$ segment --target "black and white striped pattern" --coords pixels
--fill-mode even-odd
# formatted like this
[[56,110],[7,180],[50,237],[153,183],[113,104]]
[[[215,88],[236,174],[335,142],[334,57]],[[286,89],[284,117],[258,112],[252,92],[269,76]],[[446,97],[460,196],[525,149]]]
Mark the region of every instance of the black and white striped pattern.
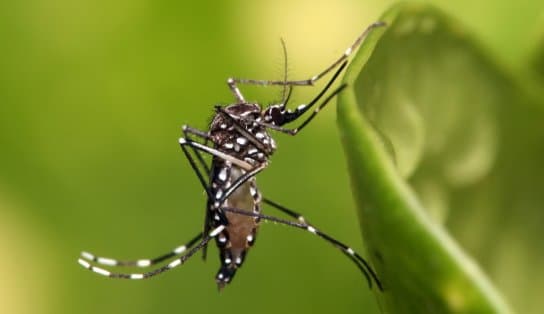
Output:
[[81,258],[90,262],[106,266],[119,266],[138,267],[142,267],[142,268],[151,266],[180,255],[193,246],[197,241],[201,239],[203,234],[199,233],[197,236],[190,240],[187,244],[179,246],[167,253],[156,257],[147,259],[129,260],[119,260],[111,258],[95,256],[94,254],[87,252],[81,252]]
[[374,281],[380,291],[383,291],[383,287],[381,282],[366,260],[350,247],[319,230],[311,224],[307,223],[304,217],[293,212],[297,217],[299,221],[303,221],[305,222],[294,222],[271,216],[246,211],[234,208],[221,208],[225,211],[247,216],[254,217],[269,221],[294,227],[305,230],[324,239],[325,240],[342,251],[347,256],[352,260],[363,273],[367,280],[370,288],[372,288],[372,282]]
[[[166,265],[149,272],[141,273],[121,273],[111,272],[103,268],[94,265],[90,262],[94,262],[108,266],[134,266],[147,267],[153,265],[153,259],[142,259],[131,262],[123,262],[108,258],[96,257],[90,253],[84,252],[78,262],[82,266],[100,275],[112,278],[131,279],[145,279],[165,272],[183,264],[213,238],[215,238],[219,233],[225,229],[225,225],[221,225],[207,234],[197,245],[189,249],[186,254],[172,261]],[[194,239],[186,245],[188,246],[180,246],[170,253],[163,256],[170,255],[175,256],[180,254],[196,243]],[[200,234],[199,239],[202,238]],[[165,258],[160,261],[167,259]]]

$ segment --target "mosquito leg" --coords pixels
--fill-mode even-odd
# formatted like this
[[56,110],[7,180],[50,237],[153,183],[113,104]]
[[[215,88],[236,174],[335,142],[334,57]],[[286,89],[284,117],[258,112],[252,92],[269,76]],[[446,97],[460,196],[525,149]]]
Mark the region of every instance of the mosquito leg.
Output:
[[[329,89],[347,65],[345,61],[337,70],[324,88],[307,104],[301,104],[293,111],[290,110],[282,111],[283,118],[282,125],[295,121],[318,102]],[[295,135],[311,121],[332,99],[346,87],[346,85],[342,85],[334,90],[312,113],[299,127],[293,129],[285,128],[281,126],[261,121],[253,121],[256,123],[273,130],[291,135]],[[231,119],[235,120],[235,118],[227,114]]]
[[[203,174],[197,166],[192,156],[184,145],[181,145],[181,147],[194,172],[197,176],[201,184],[207,195],[208,199],[212,197],[212,194]],[[210,226],[209,227],[210,218],[210,214],[208,210],[206,210],[203,226],[203,233],[209,232]],[[210,173],[209,169],[205,163],[199,151],[191,146],[193,152],[197,155],[197,158],[208,174]],[[207,245],[204,245],[202,249],[202,258],[205,262],[207,255]]]
[[290,81],[286,80],[263,80],[230,78],[228,82],[235,95],[239,95],[238,100],[244,100],[235,84],[258,85],[278,85],[301,86],[312,86],[317,81],[346,60],[361,43],[363,39],[367,36],[370,31],[378,27],[385,26],[385,23],[381,22],[375,22],[369,26],[360,34],[352,45],[346,49],[344,53],[324,70],[308,79],[300,80],[294,80]]
[[[193,141],[188,137],[184,138],[180,138],[179,141],[183,150],[193,169],[199,178],[199,180],[205,189],[209,191],[209,188],[202,173],[199,170],[194,160],[184,146],[189,145],[195,152],[202,165],[203,165],[207,168],[203,159],[199,152],[201,151],[223,159],[239,166],[243,169],[247,171],[244,175],[240,176],[231,186],[228,190],[219,194],[215,195],[215,198],[220,204],[233,193],[240,186],[260,172],[268,166],[268,163],[262,163],[255,167],[246,162],[226,154],[220,151]],[[183,126],[183,131],[186,132],[208,138],[207,134],[201,131],[191,128],[187,126]],[[226,112],[224,113],[230,117]],[[213,197],[210,194],[209,197]]]
[[164,266],[149,272],[143,273],[114,273],[102,268],[93,265],[87,261],[81,258],[78,261],[80,265],[98,274],[108,277],[112,278],[131,279],[144,279],[152,277],[170,270],[178,266],[183,264],[191,257],[203,247],[213,238],[215,237],[225,229],[226,225],[220,225],[208,233],[197,245],[192,248],[184,255],[174,260],[168,264]]
[[[212,197],[209,187],[203,175],[198,167],[195,162],[193,158],[187,149],[184,145],[179,145],[182,149],[194,172],[197,176],[200,182],[208,197],[208,199]],[[208,210],[206,210],[203,227],[203,233],[209,232],[210,226],[209,228],[210,215]],[[199,151],[193,147],[191,147],[193,151],[197,154],[197,159],[200,160],[201,164],[205,164],[201,155]],[[202,259],[206,261],[207,251],[207,244],[204,244],[202,250]],[[206,172],[209,173],[209,171]]]
[[192,149],[193,153],[197,156],[197,159],[200,165],[204,170],[204,174],[205,173],[209,174],[210,172],[210,168],[206,163],[203,157],[200,153],[201,152],[193,148]]
[[264,162],[255,167],[246,162],[226,154],[222,152],[186,138],[180,138],[179,141],[183,150],[187,157],[193,169],[199,178],[202,185],[208,190],[208,186],[205,182],[204,177],[199,170],[193,158],[189,156],[189,152],[183,146],[188,145],[194,149],[202,151],[223,159],[239,166],[243,169],[247,171],[244,175],[240,176],[231,186],[228,190],[214,197],[221,203],[230,196],[237,188],[263,170],[268,166],[268,163]]
[[[200,165],[204,169],[204,173],[209,174],[206,176],[203,174],[196,164],[192,156],[184,145],[180,145],[193,170],[197,176],[209,199],[212,197],[208,184],[209,180],[210,168],[206,163],[200,151],[192,146],[189,146],[196,157]],[[182,130],[186,138],[190,139],[190,135],[195,135],[205,139],[205,147],[210,138],[208,133],[199,130],[186,125],[182,126]],[[210,228],[210,212],[206,209],[203,226],[203,233],[205,234],[209,232]],[[207,244],[202,247],[202,259],[205,261],[207,257]]]
[[128,260],[127,261],[114,259],[105,257],[100,257],[95,255],[88,252],[82,252],[81,255],[82,258],[94,263],[107,266],[127,266],[148,267],[154,265],[171,258],[179,255],[183,253],[197,243],[197,241],[201,239],[204,233],[200,233],[187,243],[187,244],[179,246],[171,251],[165,254],[152,258],[148,259]]
[[205,140],[210,140],[211,138],[208,132],[203,131],[189,126],[187,125],[183,125],[182,127],[182,131],[187,138],[191,139],[190,136],[190,135],[194,135],[199,137]]
[[[205,190],[209,198],[210,196],[209,187],[207,181],[208,178],[202,173],[192,156],[187,149],[185,145],[181,144],[180,146],[184,154],[189,162],[191,167],[197,176],[202,186]],[[180,144],[182,140],[187,141],[191,143],[199,144],[205,147],[209,147],[193,141],[189,135],[196,135],[205,139],[209,138],[208,134],[202,131],[193,128],[186,125],[182,126],[182,130],[186,138],[180,138]],[[199,164],[203,166],[206,173],[209,173],[209,168],[206,164],[199,150],[192,145],[189,145],[197,157]]]
[[[215,194],[216,204],[218,208],[220,203],[221,204],[235,191],[243,184],[249,180],[254,177],[268,166],[268,163],[265,162],[257,166],[236,179],[228,189],[224,192],[217,191],[219,192],[216,196]],[[254,193],[257,193],[257,191],[253,191],[250,189],[251,196],[254,196]]]
[[254,168],[250,164],[244,161],[231,156],[220,151],[216,149],[191,140],[183,137],[178,140],[181,146],[187,145],[195,149],[205,152],[214,156],[230,162],[233,164],[238,166],[243,169],[248,171]]
[[[204,145],[208,146],[207,144],[209,140],[211,140],[209,133],[193,128],[187,125],[183,125],[182,128],[183,134],[184,132],[185,137],[191,139],[189,134],[192,134],[202,138],[205,140]],[[210,173],[210,169],[204,160],[202,156],[198,150],[194,148],[192,148],[192,150],[195,154],[200,164],[204,169],[205,174],[206,173]]]
[[231,91],[234,95],[238,103],[244,103],[246,102],[236,83],[238,82],[237,79],[229,78],[228,80],[227,78],[227,83]]
[[262,201],[266,204],[267,204],[276,209],[301,222],[310,225],[310,224],[301,214],[291,210],[288,208],[272,201],[266,198],[263,198]]
[[[142,259],[125,261],[104,257],[95,256],[95,255],[88,252],[82,252],[81,257],[91,262],[107,266],[129,266],[148,267],[159,263],[179,255],[186,251],[187,249],[192,247],[198,240],[202,238],[203,234],[210,231],[206,229],[204,233],[200,233],[186,244],[176,248],[170,252],[154,258],[148,259]],[[210,194],[208,188],[200,171],[197,167],[192,157],[184,146],[181,146],[193,169],[197,175],[207,193]],[[184,132],[201,136],[205,133],[195,129],[184,127]],[[203,161],[202,157],[198,153],[199,159]]]
[[208,196],[211,196],[208,185],[203,176],[200,170],[196,164],[193,158],[190,154],[186,147],[183,145],[181,145],[181,148],[191,167],[197,176],[202,186],[205,190]]
[[[199,164],[203,169],[202,173],[203,172],[205,174],[209,174],[210,170],[210,168],[207,164],[199,150],[195,149],[196,148],[191,147],[191,150],[193,153],[197,158],[196,158]],[[204,174],[203,177],[205,177]]]
[[344,70],[347,65],[347,61],[344,61],[337,70],[332,77],[327,83],[323,89],[307,104],[302,104],[297,107],[294,112],[287,110],[285,119],[285,123],[291,122],[295,120],[316,104],[330,88],[337,79],[342,71]]
[[297,127],[293,129],[289,130],[289,134],[294,135],[298,134],[298,132],[304,128],[308,123],[312,121],[317,114],[330,102],[332,98],[333,98],[344,89],[348,86],[346,85],[341,85],[341,86],[334,90],[312,113],[312,114]]
[[285,128],[268,123],[258,122],[257,123],[271,129],[294,136],[312,120],[333,98],[345,88],[348,86],[346,85],[342,85],[334,90],[314,111],[299,127],[293,129]]
[[[234,191],[261,171],[266,168],[267,163],[260,164],[256,167],[251,166],[251,169],[232,183],[231,187],[227,191],[218,190],[215,196],[212,196],[207,182],[205,177],[197,166],[195,161],[185,146],[186,145],[180,145],[191,166],[206,192],[209,199],[216,199],[216,207],[219,207]],[[208,147],[197,142],[192,142],[188,133],[194,134],[203,137],[208,138],[207,134],[201,131],[185,126],[184,125],[183,130],[187,139],[180,138],[180,144],[182,140],[189,141],[194,144],[199,144],[204,147]],[[191,147],[201,165],[209,175],[210,171],[205,163],[199,149],[191,144]],[[206,212],[204,227],[204,233],[208,233],[209,229],[208,223],[210,220],[209,211]],[[207,246],[203,246],[203,259],[206,259],[206,254]]]
[[286,225],[305,230],[324,239],[342,251],[346,255],[355,262],[368,280],[369,286],[372,287],[372,282],[369,277],[371,277],[377,285],[380,291],[384,291],[381,283],[377,276],[367,261],[351,248],[343,243],[320,231],[313,226],[303,223],[290,221],[275,217],[234,208],[221,207],[221,209],[225,211],[247,216],[259,218],[270,221]]
[[[347,64],[347,61],[344,61],[327,84],[312,101],[307,104],[300,104],[294,111],[288,110],[284,111],[285,103],[278,105],[283,115],[283,120],[282,125],[289,123],[297,119],[316,104],[330,88],[336,80]],[[342,90],[345,86],[344,85],[335,90],[319,107],[315,109],[311,116],[302,125],[295,129],[289,129],[273,124],[260,121],[253,121],[253,122],[274,130],[292,135],[294,135],[312,119],[332,98]],[[249,139],[255,146],[268,155],[270,152],[250,133],[238,123],[236,118],[227,113],[225,110],[218,106],[216,107],[216,111],[223,113],[227,118],[231,120],[239,132],[243,133],[245,137]],[[290,98],[292,87],[290,88],[286,101]]]
[[[265,198],[263,198],[263,202],[295,219],[296,219],[302,223],[312,227],[315,229],[312,224],[307,221],[301,214],[294,211],[286,207]],[[354,256],[348,253],[346,250],[342,249],[342,253],[343,253],[353,261],[365,276],[368,282],[372,281],[371,280],[367,272]]]

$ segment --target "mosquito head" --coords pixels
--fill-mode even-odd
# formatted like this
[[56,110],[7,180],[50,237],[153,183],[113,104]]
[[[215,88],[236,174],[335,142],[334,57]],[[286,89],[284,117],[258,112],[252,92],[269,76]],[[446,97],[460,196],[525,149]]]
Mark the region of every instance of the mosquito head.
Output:
[[297,117],[290,110],[286,110],[284,105],[281,104],[277,105],[273,105],[268,107],[263,111],[262,115],[262,119],[264,122],[272,124],[277,126],[281,126],[290,122],[294,120]]
[[262,115],[262,119],[264,122],[272,124],[276,126],[281,126],[291,122],[295,120],[302,113],[306,110],[307,105],[303,105],[298,108],[293,113],[291,110],[285,109],[285,105],[281,104],[273,105],[268,107],[263,111]]
[[268,107],[263,111],[262,116],[262,120],[267,123],[270,123],[276,125],[283,125],[283,115],[284,109],[279,105],[273,105]]

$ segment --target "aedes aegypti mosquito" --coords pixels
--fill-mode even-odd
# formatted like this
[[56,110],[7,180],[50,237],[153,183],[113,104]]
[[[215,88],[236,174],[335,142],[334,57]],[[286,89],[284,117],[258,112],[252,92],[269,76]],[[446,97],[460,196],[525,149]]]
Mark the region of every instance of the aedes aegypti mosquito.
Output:
[[[165,272],[183,264],[198,251],[202,249],[205,255],[207,245],[211,239],[215,239],[220,255],[221,266],[216,276],[216,281],[220,289],[231,282],[238,268],[242,266],[247,252],[255,242],[258,228],[261,220],[270,221],[306,230],[332,244],[353,261],[362,272],[371,287],[373,280],[381,291],[382,285],[377,276],[366,260],[351,248],[316,228],[298,213],[263,197],[257,188],[255,176],[268,166],[268,160],[276,149],[275,141],[267,131],[272,130],[295,136],[306,126],[330,100],[344,89],[346,85],[340,86],[324,97],[347,64],[347,59],[372,29],[385,25],[381,21],[370,25],[338,59],[321,72],[306,80],[281,81],[228,78],[227,83],[237,102],[223,107],[217,106],[208,131],[203,131],[184,125],[182,129],[184,137],[179,138],[180,146],[197,176],[207,195],[207,205],[204,229],[186,244],[178,247],[168,253],[154,258],[125,261],[96,256],[87,252],[82,252],[79,262],[82,266],[98,274],[111,278],[140,279],[148,278]],[[275,85],[284,86],[284,96],[281,103],[262,108],[260,104],[247,102],[239,89],[237,84],[264,85]],[[292,111],[286,108],[292,89],[296,86],[311,86],[335,68],[335,73],[323,89],[307,104],[302,104]],[[168,264],[148,272],[140,273],[115,273],[94,265],[148,267],[171,259]],[[295,219],[295,221],[278,218],[261,213],[261,202]],[[286,124],[297,121],[305,113],[317,104],[315,110],[295,128],[283,128]],[[202,153],[212,155],[211,165],[207,165]]]

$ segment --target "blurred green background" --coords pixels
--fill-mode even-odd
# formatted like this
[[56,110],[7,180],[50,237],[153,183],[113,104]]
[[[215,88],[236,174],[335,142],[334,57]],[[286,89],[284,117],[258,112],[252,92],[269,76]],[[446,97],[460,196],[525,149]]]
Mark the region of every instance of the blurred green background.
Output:
[[[189,239],[202,228],[205,196],[176,143],[182,123],[205,129],[214,105],[234,101],[224,81],[229,76],[278,79],[282,77],[283,57],[279,37],[287,42],[290,78],[305,78],[318,72],[344,50],[366,25],[375,20],[394,1],[233,1],[221,3],[206,1],[184,4],[173,1],[105,1],[27,0],[0,3],[0,111],[0,312],[7,313],[214,313],[276,312],[323,313],[379,312],[372,295],[358,270],[342,255],[310,234],[266,223],[245,265],[232,284],[219,294],[213,279],[219,265],[213,247],[205,264],[198,257],[166,275],[147,281],[112,281],[83,270],[75,261],[82,249],[108,256],[129,258],[146,257],[165,252]],[[296,139],[277,134],[279,149],[267,171],[258,177],[264,195],[305,214],[314,224],[363,251],[345,164],[335,124],[334,110],[328,109]],[[441,1],[431,1],[465,24],[507,67],[524,71],[543,25],[544,1]],[[278,99],[282,91],[272,88],[243,88],[247,98],[266,104]],[[521,292],[532,287],[511,285],[505,280],[499,288],[508,287],[507,299],[513,304],[527,304]],[[503,273],[525,265],[514,257],[523,255],[524,248],[514,245]],[[297,90],[294,101],[305,102],[315,90]],[[453,221],[448,227],[458,231],[463,221]],[[464,236],[461,244],[470,247],[472,238]],[[533,276],[536,282],[543,282],[542,271]]]

